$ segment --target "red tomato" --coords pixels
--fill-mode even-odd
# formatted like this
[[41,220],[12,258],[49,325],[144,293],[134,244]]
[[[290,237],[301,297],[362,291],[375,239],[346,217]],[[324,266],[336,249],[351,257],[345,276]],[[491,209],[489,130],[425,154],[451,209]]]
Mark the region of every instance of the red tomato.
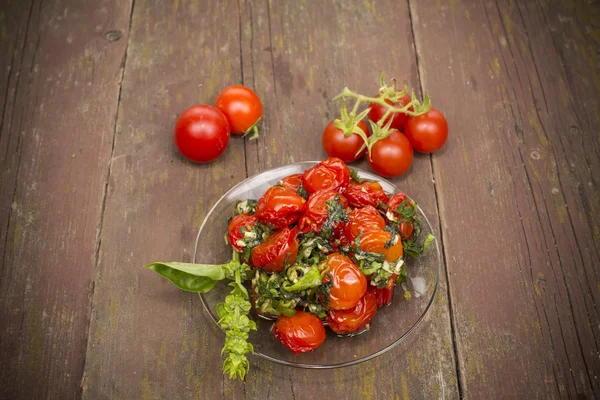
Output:
[[373,290],[368,290],[354,308],[346,310],[330,310],[327,315],[326,318],[329,327],[337,334],[346,334],[356,332],[364,328],[370,323],[377,311],[377,300],[376,295]]
[[364,275],[352,261],[351,259],[339,253],[333,253],[328,256],[326,262],[330,269],[323,279],[324,283],[328,283],[330,274],[333,283],[330,289],[329,304],[330,308],[334,310],[344,310],[354,308],[366,291],[367,287],[367,281]]
[[384,230],[365,232],[361,237],[359,246],[360,250],[367,252],[380,253],[386,255],[385,260],[391,262],[397,261],[403,254],[403,246],[399,237],[396,243],[387,248],[386,247],[386,243],[392,239],[392,235],[388,232]]
[[247,132],[256,125],[262,116],[262,104],[255,92],[248,88],[240,85],[235,85],[229,87],[222,91],[215,101],[215,106],[223,112],[227,119],[230,125],[232,134],[243,134]]
[[[363,156],[366,151],[366,147],[358,154],[359,149],[363,146],[364,141],[358,134],[352,134],[349,136],[345,136],[344,132],[335,126],[333,121],[326,126],[322,136],[322,144],[327,154],[331,157],[336,157],[347,163],[355,161]],[[369,131],[367,125],[361,120],[358,125],[368,137],[369,135]]]
[[398,276],[397,274],[393,274],[388,281],[386,287],[382,288],[374,288],[374,292],[376,297],[377,307],[380,308],[385,306],[391,303],[393,296],[395,285]]
[[225,150],[229,142],[230,136],[230,126],[224,114],[217,108],[207,105],[196,105],[185,110],[178,118],[175,126],[174,135],[175,144],[182,155],[192,161],[202,163],[209,162],[220,156]]
[[[346,209],[348,202],[344,196],[332,190],[322,191],[311,194],[308,200],[306,210],[302,217],[300,218],[299,223],[300,230],[304,232],[313,231],[318,234],[321,230],[323,225],[328,218],[328,209],[327,202],[333,200],[339,195],[339,203]],[[334,227],[334,231],[336,231],[336,227]]]
[[244,245],[240,245],[239,241],[244,241],[244,233],[242,233],[242,227],[245,231],[249,231],[253,228],[257,221],[257,217],[246,214],[241,214],[233,217],[229,224],[228,229],[228,240],[231,246],[238,252],[242,252]]
[[[389,219],[391,219],[395,222],[403,218],[397,211],[398,206],[404,201],[408,199],[405,193],[400,192],[393,195],[388,202],[388,210],[387,214]],[[400,223],[399,228],[401,235],[403,239],[408,239],[413,234],[414,228],[414,223],[411,221],[404,221]],[[414,204],[411,202],[406,203],[411,206]]]
[[[376,123],[380,120],[388,109],[383,106],[376,103],[371,103],[370,106],[371,110],[368,115],[370,120]],[[402,132],[404,130],[405,124],[408,118],[408,115],[403,113],[393,113],[392,116],[393,120],[390,126],[391,129],[396,129]],[[402,108],[408,104],[411,100],[410,96],[406,94],[400,99],[399,103],[396,103],[397,107],[394,108]],[[395,105],[390,100],[386,100],[386,104]],[[389,120],[389,116],[383,125]],[[380,97],[379,93],[376,97]]]
[[423,153],[430,153],[436,151],[442,147],[446,141],[448,136],[448,124],[443,114],[432,107],[427,113],[415,117],[411,117],[407,120],[404,131],[406,136],[416,151]]
[[263,223],[268,224],[277,229],[286,227],[296,221],[303,213],[305,209],[305,205],[306,201],[296,193],[288,190],[280,186],[273,186],[267,190],[263,196],[258,200],[255,216]]
[[366,207],[354,210],[348,214],[349,220],[346,224],[345,228],[345,232],[347,239],[353,242],[362,230],[363,233],[375,230],[382,230],[386,225],[385,221],[378,211],[373,206],[364,206]]
[[403,174],[409,169],[413,159],[413,150],[411,145],[407,138],[399,131],[392,131],[387,138],[377,141],[373,146],[371,150],[371,156],[369,163],[375,172],[384,177],[395,177]]
[[314,315],[303,311],[297,311],[293,317],[280,316],[274,325],[272,331],[274,335],[280,342],[291,350],[294,354],[298,354],[314,350],[320,346],[324,341],[326,337],[325,329],[320,319]]
[[286,263],[293,264],[296,260],[298,249],[298,241],[296,237],[298,232],[298,228],[290,229],[286,227],[272,234],[268,238],[253,249],[251,258],[252,266],[272,272],[279,272],[283,270]]
[[381,186],[378,182],[364,182],[359,184],[351,184],[344,193],[350,206],[358,208],[370,205],[370,206],[377,207],[380,203],[387,204],[388,198]]
[[294,174],[284,178],[279,181],[278,180],[278,184],[282,185],[284,188],[292,192],[297,193],[298,189],[298,188],[302,183],[302,174]]
[[320,163],[304,172],[302,179],[302,184],[308,193],[313,193],[322,190],[335,190],[341,193],[348,187],[350,178],[350,171],[343,161],[338,158],[332,157],[326,159]]

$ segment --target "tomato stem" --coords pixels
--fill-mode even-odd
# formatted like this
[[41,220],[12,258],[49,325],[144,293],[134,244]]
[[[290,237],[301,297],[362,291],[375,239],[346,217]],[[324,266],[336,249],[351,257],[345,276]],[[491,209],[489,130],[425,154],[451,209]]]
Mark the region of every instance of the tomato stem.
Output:
[[259,136],[258,125],[262,118],[259,118],[244,134],[242,137],[246,138],[247,136],[249,140],[254,140],[258,138]]

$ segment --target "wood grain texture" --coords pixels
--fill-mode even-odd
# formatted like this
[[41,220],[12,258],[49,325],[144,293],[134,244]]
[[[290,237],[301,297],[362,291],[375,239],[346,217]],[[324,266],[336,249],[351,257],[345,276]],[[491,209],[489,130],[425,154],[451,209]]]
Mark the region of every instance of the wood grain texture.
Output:
[[[579,121],[596,112],[592,97],[582,96],[572,88],[596,73],[588,69],[568,82],[570,63],[559,63],[560,53],[548,32],[555,28],[546,14],[554,13],[566,18],[576,18],[573,10],[532,2],[497,1],[443,3],[431,1],[411,2],[423,85],[448,116],[453,139],[443,151],[432,158],[438,187],[458,345],[462,388],[465,398],[486,398],[493,394],[503,398],[515,398],[527,393],[529,398],[590,398],[598,392],[597,315],[598,247],[594,240],[594,224],[587,216],[591,210],[584,205],[595,189],[594,173],[598,171],[597,130]],[[456,213],[456,203],[470,212]],[[444,45],[438,41],[441,31],[446,32]],[[592,27],[584,21],[577,20],[586,29]],[[490,240],[490,226],[495,237]],[[589,94],[598,92],[587,88]]]
[[126,41],[111,41],[104,35],[111,30],[119,30],[126,39],[129,20],[128,2],[116,4],[106,1],[32,1],[0,5],[0,50],[2,54],[2,112],[0,144],[0,163],[2,170],[0,213],[2,219],[0,286],[0,398],[78,398],[85,359],[90,301],[91,280],[95,262],[97,233],[100,220],[107,166],[110,157],[121,67]]

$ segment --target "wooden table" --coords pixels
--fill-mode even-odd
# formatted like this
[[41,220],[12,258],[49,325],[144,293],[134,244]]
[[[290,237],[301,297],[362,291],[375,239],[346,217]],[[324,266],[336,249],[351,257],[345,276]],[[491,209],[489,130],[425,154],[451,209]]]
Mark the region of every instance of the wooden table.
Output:
[[[274,399],[417,399],[458,398],[589,399],[600,396],[600,197],[598,177],[600,173],[600,5],[586,0],[450,0],[281,1],[125,0],[3,0],[0,7],[0,399],[206,399],[229,398]],[[363,93],[374,93],[382,70],[433,98],[434,105],[445,112],[451,129],[447,146],[432,156],[417,155],[411,171],[394,181],[431,213],[444,250],[444,274],[435,305],[415,338],[372,361],[348,368],[318,372],[286,368],[255,358],[245,384],[222,378],[219,349],[223,339],[204,312],[197,296],[178,291],[142,266],[153,260],[191,260],[195,235],[209,208],[230,186],[259,171],[297,161],[325,158],[319,138],[326,123],[338,114],[331,98],[347,85]],[[232,140],[224,156],[209,165],[194,165],[180,158],[171,139],[174,120],[183,109],[195,103],[212,103],[221,89],[236,82],[255,88],[263,101],[265,114],[259,141]]]

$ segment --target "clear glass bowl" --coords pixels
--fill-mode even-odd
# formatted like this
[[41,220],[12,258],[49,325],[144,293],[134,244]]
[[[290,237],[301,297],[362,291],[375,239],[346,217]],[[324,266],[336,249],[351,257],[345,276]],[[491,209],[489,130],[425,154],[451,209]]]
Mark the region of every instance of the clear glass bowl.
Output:
[[[329,330],[324,344],[313,352],[295,355],[274,338],[270,332],[273,322],[251,315],[258,326],[258,331],[251,333],[249,341],[253,344],[256,356],[281,364],[296,367],[320,369],[334,368],[352,365],[377,357],[401,343],[415,330],[432,306],[438,286],[441,267],[441,257],[437,238],[427,250],[426,254],[416,260],[407,257],[408,280],[404,285],[396,285],[393,302],[387,307],[379,309],[372,322],[370,330],[362,334],[351,337],[339,337]],[[313,161],[306,161],[272,169],[248,178],[238,184],[226,193],[211,209],[199,230],[195,248],[194,263],[224,263],[231,259],[231,248],[225,243],[224,236],[227,230],[227,220],[232,215],[234,206],[238,200],[257,199],[271,186],[281,179],[292,174],[301,173],[319,162]],[[232,289],[222,280],[209,292],[200,296],[203,304],[213,321],[217,324],[216,307]],[[395,194],[398,190],[396,186],[378,176],[358,169],[360,177],[379,181],[386,192]],[[434,230],[423,211],[419,208],[422,225],[422,238]],[[405,299],[405,290],[410,293],[410,299]]]

